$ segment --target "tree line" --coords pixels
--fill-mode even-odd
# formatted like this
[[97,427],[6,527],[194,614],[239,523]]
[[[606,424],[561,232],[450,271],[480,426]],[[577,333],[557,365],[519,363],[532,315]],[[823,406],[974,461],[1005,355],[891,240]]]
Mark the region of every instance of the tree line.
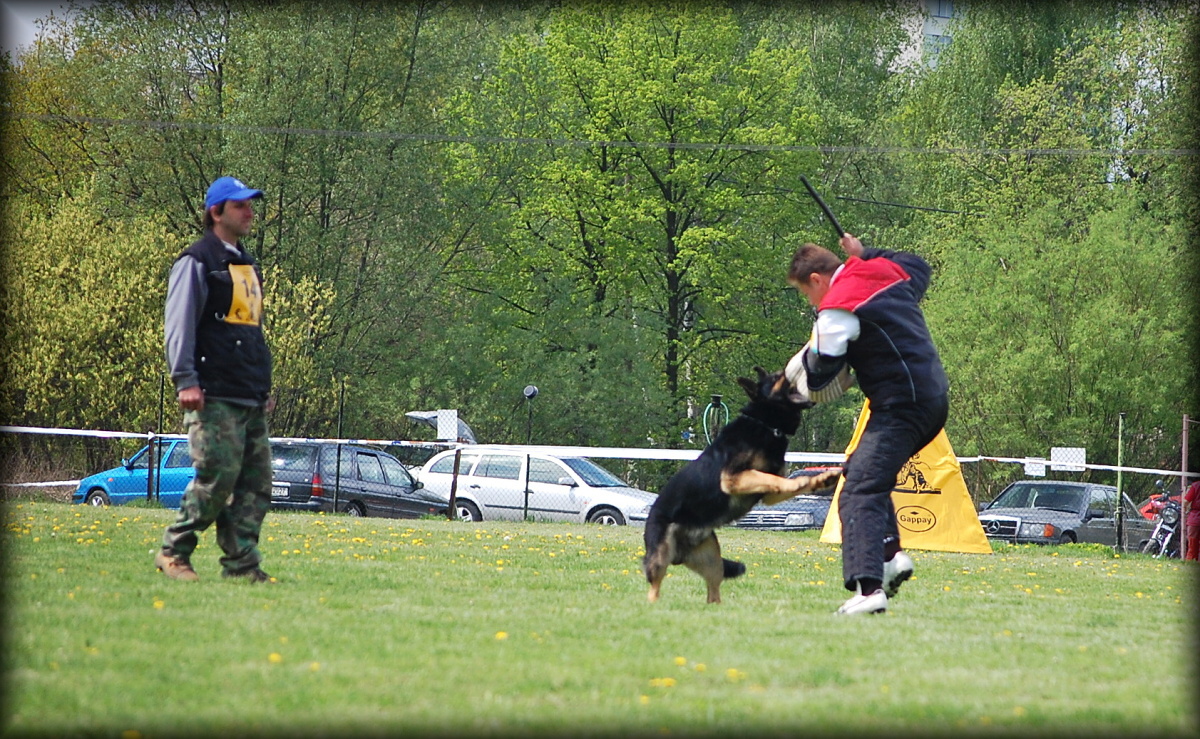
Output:
[[[791,253],[806,241],[835,247],[835,236],[800,184],[802,174],[822,190],[844,226],[870,244],[917,251],[936,268],[925,310],[951,380],[950,439],[957,453],[1045,457],[1050,446],[1086,446],[1089,460],[1116,463],[1118,416],[1125,414],[1124,457],[1144,466],[1178,468],[1180,415],[1196,414],[1194,198],[1194,7],[1183,3],[964,3],[937,55],[915,45],[921,21],[914,3],[562,2],[425,2],[95,4],[48,22],[31,50],[3,61],[3,383],[0,412],[12,424],[145,431],[157,424],[164,362],[160,328],[167,273],[176,255],[199,233],[203,191],[214,178],[231,173],[267,193],[249,246],[265,266],[267,332],[276,358],[276,435],[430,439],[404,412],[454,407],[485,441],[672,448],[702,444],[701,415],[715,393],[735,412],[742,402],[735,380],[757,366],[779,369],[808,337],[812,312],[783,279]],[[807,412],[793,450],[842,451],[850,437],[862,396]],[[541,389],[532,410],[520,391],[530,383]]]

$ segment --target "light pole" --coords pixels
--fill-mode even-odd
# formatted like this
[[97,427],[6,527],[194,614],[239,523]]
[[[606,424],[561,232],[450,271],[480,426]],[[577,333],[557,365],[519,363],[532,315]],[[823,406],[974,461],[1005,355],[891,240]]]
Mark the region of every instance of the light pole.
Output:
[[531,444],[533,408],[533,399],[537,396],[539,392],[537,387],[533,385],[527,385],[523,391],[524,396],[527,402],[528,409],[527,432],[527,444]]
[[1120,411],[1118,425],[1118,447],[1117,470],[1117,505],[1115,511],[1116,539],[1116,550],[1118,554],[1124,547],[1124,523],[1123,508],[1124,496],[1122,483],[1123,449],[1123,426],[1126,413]]

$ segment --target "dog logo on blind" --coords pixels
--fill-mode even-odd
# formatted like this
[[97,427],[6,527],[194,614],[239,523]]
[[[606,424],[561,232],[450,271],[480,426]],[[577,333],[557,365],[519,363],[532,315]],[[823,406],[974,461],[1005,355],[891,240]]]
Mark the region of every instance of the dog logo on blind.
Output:
[[917,462],[910,458],[901,470],[897,477],[897,483],[893,491],[903,493],[928,494],[941,494],[942,490],[933,488],[928,482],[928,466],[922,462]]

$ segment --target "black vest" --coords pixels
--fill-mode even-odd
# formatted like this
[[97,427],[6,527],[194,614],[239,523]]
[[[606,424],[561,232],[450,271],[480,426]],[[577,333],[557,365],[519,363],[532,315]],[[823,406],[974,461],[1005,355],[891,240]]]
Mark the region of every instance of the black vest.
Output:
[[244,251],[239,255],[232,254],[211,230],[181,254],[191,256],[204,265],[208,294],[196,332],[194,364],[206,396],[265,401],[270,394],[272,361],[262,330],[262,275],[253,258]]

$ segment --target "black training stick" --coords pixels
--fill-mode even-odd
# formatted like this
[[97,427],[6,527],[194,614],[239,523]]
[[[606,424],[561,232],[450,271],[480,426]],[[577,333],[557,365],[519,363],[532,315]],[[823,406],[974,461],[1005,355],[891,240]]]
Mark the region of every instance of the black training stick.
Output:
[[832,212],[825,202],[805,177],[801,174],[800,179],[832,225],[840,239],[846,233]]

